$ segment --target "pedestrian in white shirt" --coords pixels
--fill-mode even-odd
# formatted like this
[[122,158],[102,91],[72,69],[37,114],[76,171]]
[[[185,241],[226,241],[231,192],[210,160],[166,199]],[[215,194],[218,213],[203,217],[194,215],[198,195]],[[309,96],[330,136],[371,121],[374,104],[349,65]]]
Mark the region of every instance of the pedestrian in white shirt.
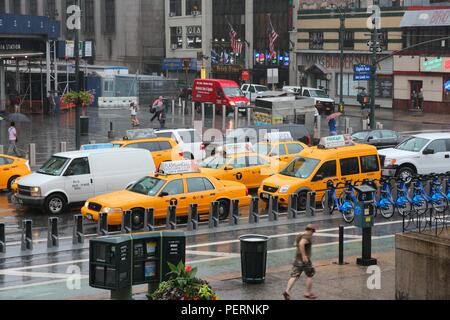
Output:
[[20,156],[20,154],[17,148],[17,131],[15,127],[15,123],[13,122],[11,122],[11,124],[8,130],[9,145],[8,152],[9,155],[13,155],[11,154],[13,153],[18,156]]

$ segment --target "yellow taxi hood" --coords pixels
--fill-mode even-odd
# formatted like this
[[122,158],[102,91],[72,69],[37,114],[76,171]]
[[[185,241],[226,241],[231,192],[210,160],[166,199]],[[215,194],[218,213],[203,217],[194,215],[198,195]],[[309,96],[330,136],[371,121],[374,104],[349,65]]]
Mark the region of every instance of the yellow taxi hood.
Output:
[[103,195],[93,198],[89,199],[88,202],[93,202],[99,204],[103,207],[128,209],[128,208],[136,206],[137,203],[142,203],[143,201],[147,201],[151,200],[151,197],[141,194],[125,190]]
[[304,179],[278,174],[268,178],[268,179],[264,180],[262,184],[268,186],[275,187],[288,186],[286,185],[292,186],[294,185],[299,186],[306,182],[306,180]]

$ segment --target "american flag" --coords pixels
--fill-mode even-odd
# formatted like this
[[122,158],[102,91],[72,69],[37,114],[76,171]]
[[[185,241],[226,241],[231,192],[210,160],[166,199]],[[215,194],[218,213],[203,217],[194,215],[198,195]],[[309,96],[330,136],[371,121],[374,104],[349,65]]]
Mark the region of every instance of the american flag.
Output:
[[233,52],[236,53],[240,54],[242,52],[242,48],[243,46],[242,42],[238,41],[237,34],[231,24],[229,24],[231,31],[230,29],[230,33],[231,47]]
[[270,22],[270,26],[271,30],[269,32],[269,52],[272,53],[275,51],[275,43],[279,36],[279,35],[275,30],[272,24],[272,22],[269,15]]

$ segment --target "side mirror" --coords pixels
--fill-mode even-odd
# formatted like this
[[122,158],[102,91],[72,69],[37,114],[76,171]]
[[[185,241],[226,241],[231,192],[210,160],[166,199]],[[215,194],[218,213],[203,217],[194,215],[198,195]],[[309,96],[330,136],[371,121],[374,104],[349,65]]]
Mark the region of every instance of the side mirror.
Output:
[[374,140],[374,137],[373,136],[369,136],[367,140],[368,141]]
[[424,155],[430,155],[435,154],[435,151],[432,149],[425,149],[423,152]]
[[170,195],[166,192],[161,192],[159,196],[162,197],[166,197]]
[[230,171],[234,169],[232,166],[228,165],[227,164],[224,168],[225,171]]

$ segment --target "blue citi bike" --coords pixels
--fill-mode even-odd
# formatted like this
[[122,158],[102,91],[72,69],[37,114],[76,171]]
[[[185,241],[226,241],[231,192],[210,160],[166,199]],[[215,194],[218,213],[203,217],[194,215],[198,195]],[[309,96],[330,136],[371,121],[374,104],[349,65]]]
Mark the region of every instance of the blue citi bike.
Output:
[[374,203],[375,211],[375,217],[379,212],[385,219],[390,219],[395,213],[395,202],[393,198],[392,190],[392,186],[388,178],[382,178],[379,180],[375,180],[365,179],[362,183],[376,189],[376,182],[379,181],[381,186],[380,191],[380,195],[378,199],[376,196],[376,192],[373,193],[373,199],[375,199]]
[[414,183],[414,189],[412,201],[412,205],[414,210],[419,216],[424,214],[428,210],[430,205],[436,213],[443,213],[447,209],[449,201],[446,195],[442,191],[442,185],[440,181],[440,175],[435,174],[431,174],[432,179],[431,182],[430,194],[427,194],[425,189],[424,182],[425,177],[416,177],[413,179]]
[[[349,224],[353,222],[356,214],[361,214],[361,208],[355,205],[357,202],[357,198],[354,186],[350,180],[345,183],[339,183],[335,186],[332,181],[327,181],[327,187],[329,194],[328,203],[325,202],[325,194],[322,200],[322,204],[323,208],[328,207],[331,215],[337,210],[341,213],[345,222]],[[339,198],[336,191],[340,185],[344,185],[346,187]]]

